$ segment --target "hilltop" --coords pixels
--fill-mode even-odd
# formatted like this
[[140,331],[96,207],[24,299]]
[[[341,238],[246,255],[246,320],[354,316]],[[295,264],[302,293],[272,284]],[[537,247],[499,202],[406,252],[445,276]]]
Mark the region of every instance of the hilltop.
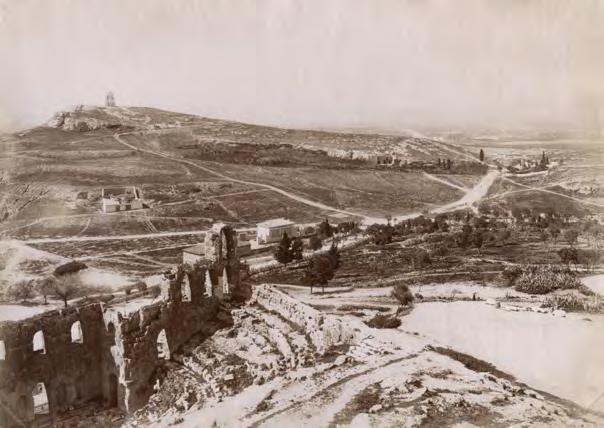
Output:
[[272,144],[279,145],[288,144],[295,148],[321,150],[336,156],[359,158],[365,158],[378,153],[395,153],[402,158],[411,161],[433,161],[439,157],[463,160],[472,155],[456,146],[435,140],[411,136],[389,135],[362,132],[358,133],[292,129],[286,129],[218,119],[214,119],[144,107],[80,107],[70,111],[60,111],[46,124],[50,127],[67,131],[120,131],[134,130],[147,132],[178,128],[188,128],[192,130],[190,141],[194,143],[257,144]]
[[[79,107],[55,114],[45,125],[2,137],[0,165],[14,184],[35,183],[48,189],[48,193],[0,227],[0,237],[19,239],[34,244],[36,248],[69,257],[95,257],[94,266],[107,267],[97,255],[131,251],[151,251],[168,247],[164,252],[153,254],[154,262],[150,265],[143,252],[133,263],[130,255],[121,257],[118,268],[141,273],[175,261],[182,247],[197,242],[198,234],[219,220],[247,228],[270,218],[285,217],[300,223],[318,222],[334,210],[354,214],[361,221],[420,212],[457,201],[482,178],[485,167],[472,160],[468,152],[442,142],[412,137],[282,129],[207,118],[143,107]],[[126,185],[139,187],[145,204],[142,210],[106,214],[100,211],[101,188]],[[378,152],[409,163],[408,168],[374,164]],[[453,161],[454,169],[447,170],[433,166],[428,175],[422,165],[437,165],[438,158]],[[125,237],[116,241],[80,241],[95,237]],[[190,232],[192,236],[170,237],[160,234]],[[41,240],[63,239],[59,244]],[[151,235],[143,240],[132,236]]]

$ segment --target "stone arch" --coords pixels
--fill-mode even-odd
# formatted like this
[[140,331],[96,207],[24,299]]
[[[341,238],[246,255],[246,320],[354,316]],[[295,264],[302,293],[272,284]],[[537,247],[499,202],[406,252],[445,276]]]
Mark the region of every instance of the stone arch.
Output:
[[189,279],[187,273],[184,273],[181,283],[181,301],[184,302],[191,302],[192,300],[191,293],[191,289]]
[[33,339],[33,351],[41,354],[45,354],[46,352],[44,335],[42,331],[43,330],[39,330],[34,334]]
[[109,341],[111,344],[115,344],[116,343],[115,339],[116,331],[113,322],[109,322],[107,325],[107,331],[109,339]]
[[83,343],[83,334],[80,321],[78,320],[73,323],[71,327],[71,342],[74,343]]
[[0,361],[2,361],[6,359],[6,349],[5,344],[3,340],[0,340]]
[[34,408],[34,416],[37,415],[49,414],[50,412],[48,397],[45,385],[43,382],[38,382],[34,387],[32,391],[32,396]]
[[157,340],[157,355],[158,359],[163,359],[170,360],[170,351],[166,333],[163,328],[158,335]]

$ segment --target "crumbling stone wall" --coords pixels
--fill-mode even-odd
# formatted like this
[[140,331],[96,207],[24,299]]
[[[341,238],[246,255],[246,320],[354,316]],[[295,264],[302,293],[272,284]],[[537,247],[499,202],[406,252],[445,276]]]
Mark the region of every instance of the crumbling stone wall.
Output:
[[[33,410],[32,391],[37,383],[43,382],[46,389],[50,408],[57,412],[66,410],[70,407],[88,401],[102,398],[101,386],[103,351],[108,340],[102,321],[102,309],[100,303],[84,307],[51,311],[19,322],[0,322],[0,338],[4,343],[6,351],[5,358],[0,364],[0,399],[8,409],[0,408],[0,426],[9,426],[14,423],[15,416],[26,424],[33,420]],[[38,330],[43,332],[45,347],[45,353],[33,352],[33,336]],[[71,328],[76,321],[80,322],[83,338],[82,343],[72,343]]]
[[356,333],[353,328],[337,317],[323,313],[299,301],[267,284],[263,284],[254,288],[252,297],[252,301],[256,302],[265,308],[276,312],[284,318],[296,324],[305,330],[319,353],[324,353],[332,346],[343,343],[352,343]]
[[116,327],[116,335],[118,339],[115,352],[119,370],[116,374],[121,386],[118,400],[126,411],[133,411],[144,405],[153,391],[153,378],[157,368],[165,362],[158,351],[158,336],[164,330],[170,351],[176,350],[196,335],[210,335],[215,328],[215,323],[219,311],[220,301],[216,296],[208,297],[203,294],[204,285],[202,280],[203,276],[198,272],[191,273],[189,281],[191,289],[191,301],[182,301],[181,294],[182,281],[187,273],[181,269],[176,279],[169,282],[169,299],[153,303],[125,317],[118,313],[112,318],[108,310],[107,322],[112,322]]
[[[21,321],[0,323],[0,337],[5,349],[4,359],[0,361],[0,427],[31,425],[34,418],[32,392],[36,384],[43,382],[46,388],[51,416],[86,402],[95,401],[130,412],[144,405],[153,391],[152,381],[158,367],[165,363],[158,351],[158,335],[165,335],[169,350],[176,350],[195,335],[210,335],[220,324],[229,321],[218,317],[221,303],[239,292],[239,260],[236,253],[236,238],[230,228],[222,227],[214,232],[220,238],[210,241],[216,246],[213,259],[192,267],[180,267],[168,274],[158,298],[129,313],[124,313],[120,307],[99,303],[47,312]],[[33,339],[37,331],[44,332],[45,353],[34,352]],[[71,326],[79,320],[83,336],[81,343],[72,343]],[[182,286],[186,276],[190,289],[190,299],[183,299]],[[211,278],[212,293],[206,293],[207,272]],[[230,286],[228,293],[224,292],[222,280],[226,277]]]

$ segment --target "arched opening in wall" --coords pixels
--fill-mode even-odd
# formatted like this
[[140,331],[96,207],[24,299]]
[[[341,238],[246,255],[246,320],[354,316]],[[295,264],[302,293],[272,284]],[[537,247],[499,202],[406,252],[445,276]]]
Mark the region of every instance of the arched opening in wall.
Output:
[[44,354],[46,353],[44,335],[41,329],[34,334],[33,339],[33,351],[39,353]]
[[32,392],[33,403],[34,407],[34,416],[38,415],[42,415],[49,414],[49,405],[47,393],[45,384],[42,382],[36,384]]
[[230,292],[230,286],[229,281],[227,268],[225,267],[223,271],[222,281],[223,293],[225,295],[229,294]]
[[115,331],[115,327],[113,323],[111,321],[107,326],[107,330],[109,341],[109,342],[111,345],[115,345],[116,342],[115,337],[116,332]]
[[184,302],[191,302],[191,289],[189,281],[188,276],[187,274],[184,274],[181,284],[181,301]]
[[6,351],[5,344],[3,340],[0,340],[0,360],[2,360],[2,361],[6,359]]
[[108,377],[108,392],[109,394],[107,398],[107,407],[113,408],[118,406],[118,377],[114,374],[110,374]]
[[72,324],[71,329],[71,342],[74,343],[83,343],[83,335],[80,321],[76,321]]
[[168,343],[167,336],[165,330],[161,330],[157,338],[157,355],[158,359],[163,359],[170,360],[170,351]]
[[206,270],[205,281],[205,294],[208,298],[213,296],[213,286],[210,273],[209,270]]

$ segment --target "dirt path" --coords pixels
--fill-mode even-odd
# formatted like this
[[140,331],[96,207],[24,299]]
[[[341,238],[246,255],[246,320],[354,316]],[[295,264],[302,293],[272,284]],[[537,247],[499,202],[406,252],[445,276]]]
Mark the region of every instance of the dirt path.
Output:
[[58,243],[65,242],[73,242],[100,241],[123,240],[169,237],[193,235],[204,235],[208,230],[197,230],[195,231],[162,232],[155,233],[126,235],[104,236],[75,236],[60,238],[43,238],[19,241],[25,244]]
[[424,171],[423,175],[428,178],[434,181],[438,182],[465,192],[468,192],[468,188],[457,185],[449,181],[435,176]]
[[552,194],[573,200],[580,203],[604,208],[604,204],[601,204],[594,202],[587,201],[557,192],[541,188],[528,186],[517,182],[509,178],[504,176],[503,179],[518,186],[525,188],[529,191],[529,190],[542,192]]
[[183,164],[186,164],[203,171],[231,182],[259,187],[271,190],[280,194],[288,198],[322,210],[332,211],[364,218],[367,219],[370,217],[360,214],[338,209],[319,202],[314,201],[294,194],[274,186],[262,183],[238,179],[224,174],[207,167],[185,159],[178,158],[175,156],[151,150],[140,148],[123,140],[120,137],[127,134],[113,134],[116,141],[134,150],[146,153]]

